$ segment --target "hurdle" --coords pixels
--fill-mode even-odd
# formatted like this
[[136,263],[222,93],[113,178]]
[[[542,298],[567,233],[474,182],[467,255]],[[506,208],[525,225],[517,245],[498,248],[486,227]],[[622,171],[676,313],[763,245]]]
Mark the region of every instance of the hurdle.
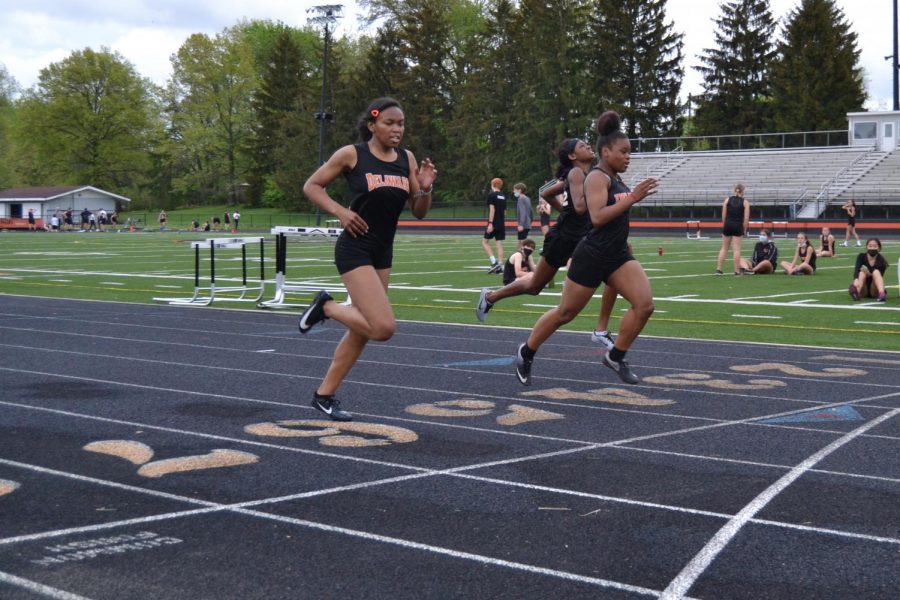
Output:
[[278,226],[271,228],[270,233],[275,234],[276,269],[274,297],[270,300],[258,302],[257,306],[261,308],[286,308],[305,307],[307,304],[294,304],[285,302],[287,293],[314,293],[322,289],[332,292],[346,292],[344,285],[328,286],[317,283],[308,283],[288,282],[286,278],[287,248],[288,238],[292,237],[327,240],[338,238],[344,229],[331,227],[298,227]]
[[686,220],[686,235],[687,239],[702,239],[701,234],[701,221],[697,220]]
[[788,238],[788,221],[772,221],[772,237]]
[[[264,253],[265,237],[250,237],[248,238],[211,238],[204,241],[191,242],[191,247],[194,253],[194,288],[193,295],[188,298],[171,298],[155,297],[154,301],[165,302],[176,305],[186,305],[205,306],[211,304],[214,300],[222,302],[238,302],[242,301],[259,302],[264,295],[265,281]],[[241,249],[242,281],[242,286],[217,286],[215,265],[216,249],[237,249]],[[260,271],[258,284],[248,285],[246,244],[259,244]],[[201,285],[200,267],[201,263],[201,250],[209,249],[210,279],[208,287]],[[229,296],[217,298],[216,294],[233,293],[240,292],[238,297]],[[251,298],[246,296],[255,292],[257,297]]]

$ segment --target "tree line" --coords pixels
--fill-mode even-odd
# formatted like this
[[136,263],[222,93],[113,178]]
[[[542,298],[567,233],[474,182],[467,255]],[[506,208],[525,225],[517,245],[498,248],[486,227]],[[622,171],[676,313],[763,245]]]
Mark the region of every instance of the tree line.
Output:
[[[524,182],[533,191],[552,174],[557,146],[566,136],[594,140],[593,122],[603,110],[618,110],[628,135],[633,138],[845,129],[847,112],[862,110],[866,95],[856,35],[833,0],[801,0],[778,26],[767,0],[724,0],[709,25],[715,28],[715,44],[696,57],[684,57],[682,35],[667,16],[665,0],[363,0],[370,24],[362,35],[332,37],[325,86],[327,122],[324,149],[326,157],[339,146],[356,141],[356,120],[372,98],[391,95],[402,102],[408,119],[404,144],[421,157],[432,157],[441,172],[436,201],[480,202],[492,177]],[[23,90],[0,64],[0,187],[89,184],[134,198],[136,209],[228,203],[301,211],[310,209],[301,185],[319,163],[319,123],[315,118],[322,97],[323,37],[320,29],[266,21],[241,21],[215,35],[192,34],[171,57],[172,75],[163,87],[151,82],[116,51],[84,48],[43,69],[33,87]],[[703,78],[703,92],[686,103],[678,97],[686,68],[698,69]]]

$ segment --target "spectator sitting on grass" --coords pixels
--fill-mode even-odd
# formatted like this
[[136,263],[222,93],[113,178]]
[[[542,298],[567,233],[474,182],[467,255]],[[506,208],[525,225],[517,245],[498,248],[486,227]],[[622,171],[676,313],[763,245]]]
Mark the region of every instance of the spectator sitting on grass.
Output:
[[866,252],[860,253],[857,257],[854,272],[854,281],[850,284],[849,292],[854,301],[863,297],[877,298],[880,303],[886,301],[887,294],[884,279],[888,266],[886,259],[880,254],[881,246],[880,239],[872,238],[866,241]]
[[817,256],[834,257],[836,252],[835,240],[828,227],[823,227],[820,239],[821,244],[821,248],[816,251]]
[[519,279],[529,282],[535,269],[535,264],[532,258],[536,245],[534,241],[529,238],[527,238],[522,241],[522,246],[521,250],[514,252],[506,261],[504,265],[503,278],[504,285],[507,285]]
[[756,243],[750,260],[741,257],[741,272],[748,274],[769,274],[774,272],[776,267],[778,255],[778,250],[771,238],[768,230],[762,229],[759,235],[759,241]]
[[813,247],[809,243],[806,234],[801,232],[797,234],[797,246],[791,263],[782,260],[781,265],[786,275],[814,275],[816,268],[816,253]]

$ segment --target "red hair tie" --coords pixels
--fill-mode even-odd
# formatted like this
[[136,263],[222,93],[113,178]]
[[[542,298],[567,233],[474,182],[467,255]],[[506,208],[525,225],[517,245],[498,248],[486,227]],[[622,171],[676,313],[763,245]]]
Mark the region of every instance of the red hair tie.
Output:
[[370,113],[371,114],[373,118],[377,118],[380,113],[381,112],[377,109],[373,109]]

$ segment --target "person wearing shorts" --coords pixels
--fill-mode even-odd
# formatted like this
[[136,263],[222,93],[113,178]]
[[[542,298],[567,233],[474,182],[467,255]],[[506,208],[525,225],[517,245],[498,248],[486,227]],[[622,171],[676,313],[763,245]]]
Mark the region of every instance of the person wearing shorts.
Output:
[[797,246],[792,261],[782,261],[781,265],[786,275],[815,275],[817,258],[815,250],[809,242],[806,234],[801,232],[797,234]]
[[[489,258],[490,266],[488,273],[501,273],[503,268],[504,252],[502,243],[505,239],[505,219],[506,195],[502,192],[503,182],[501,178],[493,178],[491,182],[491,192],[487,198],[488,214],[487,223],[483,234],[482,245]],[[488,240],[495,240],[496,256],[492,250]]]
[[[359,120],[358,129],[362,142],[341,147],[307,180],[303,188],[306,196],[322,210],[339,219],[343,230],[335,245],[335,264],[348,293],[353,299],[352,304],[340,304],[326,290],[320,290],[300,318],[299,329],[304,335],[315,325],[331,317],[348,328],[337,347],[325,377],[313,394],[312,406],[333,420],[352,421],[352,415],[341,409],[335,393],[360,356],[369,340],[386,341],[392,337],[396,328],[394,313],[387,294],[392,262],[394,239],[400,214],[407,205],[416,218],[423,219],[431,205],[431,194],[437,171],[429,158],[418,164],[413,154],[400,146],[405,128],[405,115],[398,102],[390,98],[379,98],[372,102]],[[349,208],[342,207],[327,194],[326,187],[342,175],[346,178],[352,198]]]
[[749,225],[749,214],[750,208],[749,203],[744,197],[745,187],[741,182],[735,186],[733,195],[725,199],[722,205],[722,234],[723,242],[717,258],[716,275],[723,275],[722,268],[729,246],[732,250],[735,276],[743,274],[741,267],[741,244],[743,236]]
[[540,222],[541,232],[544,237],[548,234],[550,227],[552,206],[542,196],[539,200],[538,210]]
[[[524,294],[537,295],[552,281],[559,269],[567,265],[578,243],[591,229],[590,217],[584,197],[583,182],[596,156],[594,150],[583,140],[570,138],[563,141],[557,151],[560,164],[556,172],[557,182],[541,191],[541,199],[559,211],[559,218],[545,236],[540,260],[531,278],[515,281],[497,290],[482,289],[476,308],[476,318],[483,323],[487,314],[496,302],[505,298]],[[598,323],[590,338],[610,350],[615,342],[608,330],[608,324],[617,296],[616,289],[607,285],[603,292]]]
[[858,300],[862,297],[876,298],[878,302],[885,302],[887,297],[887,289],[885,283],[885,278],[889,265],[881,253],[882,244],[878,238],[872,238],[866,241],[866,252],[860,253],[857,257],[854,269],[854,279],[849,288],[849,292],[853,300]]
[[558,329],[575,318],[588,303],[601,283],[607,283],[632,304],[623,317],[620,330],[612,349],[603,355],[602,363],[616,373],[621,381],[635,385],[640,382],[625,360],[626,353],[649,319],[654,309],[649,279],[641,266],[630,253],[628,243],[630,207],[654,192],[659,183],[653,178],[646,179],[630,191],[619,175],[626,170],[630,161],[631,145],[627,135],[621,129],[621,120],[617,113],[608,110],[600,116],[597,123],[598,138],[597,149],[601,157],[600,163],[591,170],[584,182],[585,197],[589,212],[592,228],[575,249],[559,305],[546,313],[535,324],[527,341],[521,344],[515,354],[516,375],[523,385],[531,385],[531,367],[537,350]]
[[841,207],[847,214],[847,227],[845,233],[845,239],[842,245],[847,248],[851,233],[855,238],[857,247],[862,245],[858,234],[856,228],[857,208],[854,200],[850,199]]

